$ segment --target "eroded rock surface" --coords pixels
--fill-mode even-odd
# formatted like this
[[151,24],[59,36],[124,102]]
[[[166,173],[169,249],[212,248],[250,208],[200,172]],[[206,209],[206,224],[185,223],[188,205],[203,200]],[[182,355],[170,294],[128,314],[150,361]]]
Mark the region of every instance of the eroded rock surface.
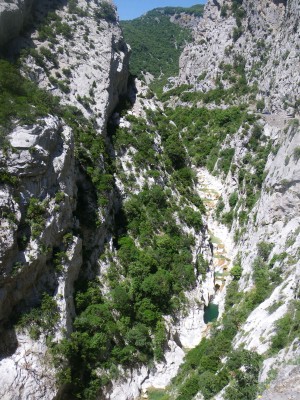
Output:
[[[222,70],[221,63],[232,64],[236,55],[243,58],[246,64],[246,75],[249,83],[258,83],[259,94],[264,100],[268,109],[275,111],[282,110],[289,102],[293,105],[299,96],[299,75],[297,71],[300,55],[298,46],[299,40],[299,18],[300,8],[297,0],[285,2],[275,2],[271,0],[244,1],[243,6],[245,10],[245,15],[241,22],[240,35],[236,40],[234,36],[234,31],[237,27],[236,17],[230,12],[232,5],[232,0],[221,0],[217,2],[209,0],[205,9],[204,17],[194,30],[194,42],[186,47],[180,59],[180,68],[179,83],[192,83],[199,90],[206,91],[215,87],[218,76],[222,76]],[[221,11],[227,7],[227,12]]]

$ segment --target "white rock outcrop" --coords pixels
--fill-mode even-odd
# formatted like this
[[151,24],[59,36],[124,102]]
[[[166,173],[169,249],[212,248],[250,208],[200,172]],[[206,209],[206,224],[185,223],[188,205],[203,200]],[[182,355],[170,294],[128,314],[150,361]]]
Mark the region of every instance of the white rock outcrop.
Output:
[[[115,195],[112,188],[107,214],[103,213],[103,224],[92,233],[78,237],[79,221],[76,216],[79,192],[81,196],[90,189],[75,159],[74,131],[58,117],[49,115],[37,120],[34,124],[24,126],[15,121],[7,137],[8,149],[0,149],[0,167],[16,185],[1,181],[0,188],[0,243],[0,314],[2,342],[0,346],[1,359],[0,364],[0,397],[4,399],[40,399],[51,400],[57,395],[56,379],[45,337],[41,335],[39,340],[34,341],[25,333],[6,327],[14,315],[22,309],[21,305],[35,306],[44,291],[51,292],[59,310],[59,318],[53,340],[57,340],[72,332],[72,320],[75,314],[73,295],[75,281],[82,266],[82,247],[88,243],[93,249],[93,258],[98,258],[101,247],[109,234],[107,230],[112,222],[110,212],[115,204]],[[79,107],[87,118],[93,118],[93,125],[100,135],[106,135],[106,126],[111,113],[127,90],[129,50],[123,39],[117,20],[113,14],[108,22],[95,14],[102,3],[79,1],[78,6],[82,10],[77,17],[70,12],[68,5],[39,2],[34,3],[33,27],[40,27],[35,19],[46,15],[54,7],[60,21],[70,28],[72,40],[59,33],[52,27],[56,40],[53,48],[48,40],[41,40],[38,31],[33,29],[16,39],[27,17],[32,18],[31,1],[7,2],[2,1],[0,5],[0,46],[14,38],[10,51],[28,46],[28,37],[38,53],[43,46],[57,59],[57,64],[45,59],[42,67],[31,54],[23,64],[23,74],[36,81],[40,87],[60,96],[62,103]],[[34,228],[34,220],[28,220],[26,212],[32,199],[39,203],[43,216],[43,221],[36,236],[32,235]],[[62,91],[53,79],[64,76],[68,90]],[[83,40],[83,31],[88,32],[87,41]],[[61,258],[57,269],[57,254]],[[99,164],[104,163],[99,155]]]
[[[234,31],[237,27],[235,18],[230,11],[232,4],[232,0],[208,0],[202,21],[194,28],[193,43],[187,45],[180,59],[180,65],[179,84],[188,83],[195,85],[196,89],[204,92],[216,87],[217,78],[222,76],[222,70],[221,63],[230,64],[234,63],[234,57],[242,57],[245,61],[246,76],[250,84],[257,83],[259,90],[259,98],[264,98],[267,108],[278,111],[289,105],[293,105],[299,97],[299,76],[297,67],[300,55],[299,48],[299,19],[300,9],[298,0],[282,1],[264,0],[244,1],[243,6],[245,10],[245,15],[242,21],[241,33],[238,39],[234,39]],[[224,6],[227,11],[224,16],[223,12]]]

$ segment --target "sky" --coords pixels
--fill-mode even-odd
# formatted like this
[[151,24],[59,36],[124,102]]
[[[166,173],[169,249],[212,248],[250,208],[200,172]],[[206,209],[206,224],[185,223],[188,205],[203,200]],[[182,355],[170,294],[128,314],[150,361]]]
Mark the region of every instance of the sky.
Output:
[[158,7],[172,6],[176,6],[189,7],[196,4],[203,4],[207,1],[203,0],[113,0],[118,9],[118,13],[121,20],[133,19],[138,17],[145,13],[145,12]]

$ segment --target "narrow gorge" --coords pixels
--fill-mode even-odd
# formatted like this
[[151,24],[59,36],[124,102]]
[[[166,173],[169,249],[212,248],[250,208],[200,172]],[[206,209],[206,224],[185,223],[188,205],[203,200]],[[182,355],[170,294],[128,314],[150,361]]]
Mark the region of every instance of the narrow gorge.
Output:
[[190,7],[159,7],[132,21],[120,21],[113,0],[0,0],[0,319],[0,398],[4,400],[142,400],[271,400],[300,399],[300,286],[300,72],[300,6],[298,0],[207,0],[207,4]]

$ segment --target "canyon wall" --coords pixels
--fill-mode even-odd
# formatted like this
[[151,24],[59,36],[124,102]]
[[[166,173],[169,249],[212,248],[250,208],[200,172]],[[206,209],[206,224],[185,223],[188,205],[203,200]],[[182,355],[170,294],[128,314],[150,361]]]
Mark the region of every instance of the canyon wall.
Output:
[[[74,129],[57,115],[49,115],[24,126],[15,121],[8,131],[5,150],[1,148],[0,157],[1,171],[10,176],[11,183],[1,180],[1,290],[0,311],[2,343],[1,348],[1,399],[18,399],[30,398],[53,399],[57,391],[55,372],[49,361],[46,337],[51,333],[58,341],[65,332],[72,332],[72,320],[75,314],[73,298],[74,284],[83,265],[83,251],[90,251],[90,257],[85,257],[84,263],[94,263],[103,249],[103,244],[110,235],[111,213],[117,207],[118,197],[112,186],[106,195],[111,199],[106,207],[97,207],[93,185],[85,170],[76,159]],[[12,55],[23,49],[33,48],[24,55],[22,75],[29,77],[41,87],[60,97],[63,103],[79,107],[87,119],[94,117],[93,131],[105,140],[107,122],[118,102],[127,93],[129,49],[123,40],[112,3],[108,3],[110,15],[106,17],[95,12],[101,10],[101,2],[81,2],[71,10],[68,4],[56,2],[35,2],[1,3],[0,16],[0,45],[5,45]],[[20,329],[17,333],[12,325],[16,315],[39,304],[45,291],[54,297],[59,316],[47,333],[34,341]],[[98,226],[89,226],[88,210],[101,221]],[[53,37],[46,37],[42,34],[45,25],[50,25]],[[104,161],[99,153],[99,169],[104,170]],[[30,20],[31,24],[18,36],[25,22]],[[89,33],[87,43],[81,38],[86,29]],[[57,16],[46,20],[49,11]],[[40,52],[41,48],[48,49],[43,57]],[[78,216],[85,211],[85,222]],[[62,84],[62,75],[66,81]]]
[[[250,102],[250,109],[259,111],[258,122],[262,130],[261,134],[262,146],[272,142],[272,149],[261,165],[264,175],[261,189],[256,192],[255,186],[248,190],[259,197],[254,206],[251,206],[246,224],[242,221],[243,203],[249,196],[247,192],[247,179],[251,182],[251,178],[246,177],[246,182],[240,172],[244,168],[253,174],[257,174],[257,164],[252,162],[258,149],[252,147],[249,132],[240,130],[233,136],[228,135],[222,145],[221,150],[232,149],[234,153],[229,173],[222,175],[224,184],[223,199],[225,206],[223,213],[233,212],[231,230],[236,242],[235,252],[243,271],[238,288],[245,293],[250,293],[254,289],[255,264],[261,255],[261,243],[269,243],[269,253],[265,256],[267,261],[272,260],[280,271],[280,281],[270,296],[253,311],[239,329],[239,333],[234,340],[235,349],[242,347],[262,354],[265,358],[260,376],[261,381],[271,380],[270,388],[262,393],[261,399],[299,397],[299,388],[289,388],[289,374],[293,374],[294,378],[299,376],[299,370],[297,366],[298,350],[292,356],[291,348],[298,349],[298,338],[278,354],[268,357],[273,338],[276,334],[279,320],[293,312],[293,303],[299,299],[300,266],[299,261],[300,220],[299,215],[299,159],[297,155],[300,143],[299,116],[299,61],[300,55],[299,2],[291,0],[285,1],[248,1],[208,0],[203,19],[194,30],[193,43],[187,45],[180,59],[180,70],[178,84],[191,84],[195,91],[206,93],[214,89],[230,89],[233,81],[229,82],[225,72],[239,62],[243,62],[245,78],[248,84],[257,86],[251,99],[244,94],[230,104],[246,103]],[[230,196],[238,194],[239,202],[232,208]],[[272,381],[271,377],[275,370],[279,377]],[[218,162],[214,172],[218,174]],[[228,106],[226,102],[221,104],[224,108]],[[218,398],[223,399],[222,392]]]

